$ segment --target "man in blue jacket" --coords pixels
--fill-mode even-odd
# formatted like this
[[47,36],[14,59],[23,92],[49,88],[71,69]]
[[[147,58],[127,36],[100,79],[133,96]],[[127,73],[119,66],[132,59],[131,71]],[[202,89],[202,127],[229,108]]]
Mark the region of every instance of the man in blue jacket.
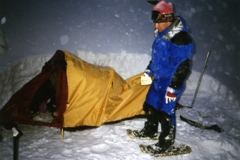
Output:
[[156,137],[156,133],[158,132],[158,124],[161,123],[161,132],[157,143],[152,147],[159,153],[163,152],[174,144],[176,127],[175,114],[177,101],[181,94],[184,88],[184,82],[190,71],[190,59],[194,49],[194,45],[192,40],[188,33],[187,27],[182,18],[174,15],[171,3],[167,3],[163,0],[155,5],[152,11],[152,19],[155,24],[155,28],[157,29],[157,34],[152,47],[152,58],[146,70],[144,75],[147,76],[153,77],[153,81],[148,92],[143,108],[147,117],[144,127],[141,131],[135,131],[134,134],[143,139]]

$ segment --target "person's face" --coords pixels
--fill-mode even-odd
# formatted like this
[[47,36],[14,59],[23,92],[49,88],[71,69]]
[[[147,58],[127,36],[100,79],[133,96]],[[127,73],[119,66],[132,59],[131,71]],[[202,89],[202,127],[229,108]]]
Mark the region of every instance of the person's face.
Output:
[[170,26],[172,22],[163,22],[165,23],[161,22],[163,23],[155,23],[155,28],[159,31],[157,32],[162,32],[163,31],[168,27]]

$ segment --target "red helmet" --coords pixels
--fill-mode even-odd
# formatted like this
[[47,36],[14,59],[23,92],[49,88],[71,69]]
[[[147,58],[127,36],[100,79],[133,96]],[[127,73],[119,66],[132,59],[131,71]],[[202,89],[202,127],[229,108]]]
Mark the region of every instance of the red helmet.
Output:
[[174,18],[173,12],[173,8],[171,3],[166,3],[165,0],[162,0],[156,4],[153,8],[152,13],[152,19],[154,23],[166,22],[170,22],[173,21],[173,16]]

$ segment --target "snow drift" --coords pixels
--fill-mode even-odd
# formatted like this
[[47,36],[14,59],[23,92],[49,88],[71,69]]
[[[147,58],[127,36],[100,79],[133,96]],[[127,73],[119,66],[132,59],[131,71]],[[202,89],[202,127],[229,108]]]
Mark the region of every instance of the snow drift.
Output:
[[[204,75],[202,81],[193,109],[183,109],[176,112],[177,124],[176,143],[186,143],[194,150],[188,155],[164,158],[165,159],[177,160],[181,159],[188,160],[200,160],[204,159],[223,160],[228,159],[237,160],[240,156],[240,129],[239,125],[240,119],[239,101],[237,99],[228,88],[212,77]],[[110,159],[108,160],[156,159],[149,155],[141,153],[138,145],[156,143],[153,141],[142,141],[129,139],[126,135],[125,130],[129,128],[134,129],[142,129],[145,119],[135,119],[109,125],[104,125],[95,129],[73,132],[65,132],[65,137],[63,141],[60,140],[60,134],[59,130],[55,128],[21,125],[19,127],[23,132],[24,136],[20,140],[19,158],[22,159],[82,159],[91,160]],[[44,63],[50,59],[52,55],[47,56],[29,57],[21,61],[15,63],[9,66],[1,73],[0,78],[1,83],[0,86],[0,108],[4,105],[14,92],[40,72]],[[128,78],[143,71],[147,65],[150,59],[149,55],[143,54],[127,53],[123,52],[118,54],[95,54],[90,52],[78,51],[77,55],[83,59],[94,64],[112,66],[123,78]],[[200,73],[193,71],[187,81],[187,87],[181,98],[180,103],[186,106],[190,105],[195,91]],[[0,156],[5,160],[12,158],[12,145],[11,132],[3,129],[3,140],[0,146]],[[205,125],[216,124],[225,131],[221,133],[201,129],[191,126],[180,120],[179,115],[182,115]]]

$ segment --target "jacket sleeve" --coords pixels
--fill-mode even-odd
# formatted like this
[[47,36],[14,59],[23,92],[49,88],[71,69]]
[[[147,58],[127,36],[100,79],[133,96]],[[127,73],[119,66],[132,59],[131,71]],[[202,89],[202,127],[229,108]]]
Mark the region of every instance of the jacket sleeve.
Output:
[[[173,76],[169,87],[173,88],[174,89],[179,89],[182,85],[184,81],[188,75],[190,71],[190,59],[185,59],[187,60],[182,61],[176,70]],[[192,43],[192,39],[188,34],[187,32],[183,31],[182,31],[178,33],[171,39],[171,42],[177,45],[178,46],[184,46],[189,44]]]
[[174,89],[179,89],[182,85],[184,81],[188,75],[190,71],[190,60],[188,59],[184,61],[180,63],[180,64],[175,72],[173,76],[169,87],[170,87]]
[[153,62],[151,61],[150,61],[147,67],[144,72],[145,74],[146,72],[149,76],[153,76],[153,73],[151,69],[150,68],[150,64]]

